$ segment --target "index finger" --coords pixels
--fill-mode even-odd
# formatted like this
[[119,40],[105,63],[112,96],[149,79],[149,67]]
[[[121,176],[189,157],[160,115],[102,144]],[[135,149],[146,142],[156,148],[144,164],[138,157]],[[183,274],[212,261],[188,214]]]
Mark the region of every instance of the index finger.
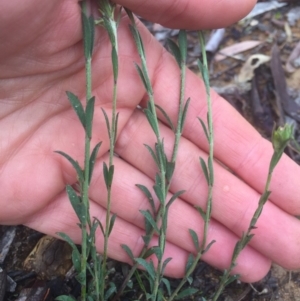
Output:
[[154,1],[150,0],[146,1],[126,0],[114,0],[114,2],[131,10],[135,13],[150,21],[162,24],[162,25],[173,28],[196,29],[208,29],[225,27],[239,20],[250,12],[257,0],[246,0],[237,2],[236,0],[184,0],[166,0]]

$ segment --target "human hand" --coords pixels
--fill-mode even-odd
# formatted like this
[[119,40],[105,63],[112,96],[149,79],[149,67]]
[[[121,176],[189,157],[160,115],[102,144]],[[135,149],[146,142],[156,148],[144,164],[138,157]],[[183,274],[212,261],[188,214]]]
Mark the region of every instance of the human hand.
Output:
[[[78,222],[65,192],[65,184],[76,184],[76,174],[68,162],[53,151],[62,150],[83,164],[84,136],[82,128],[68,102],[65,91],[71,91],[84,101],[85,89],[85,76],[82,43],[80,11],[77,1],[73,0],[40,2],[36,0],[30,0],[25,3],[4,0],[0,4],[0,28],[6,28],[0,32],[0,100],[1,104],[0,121],[0,184],[0,224],[22,224],[54,236],[58,231],[67,233],[75,242],[80,243],[80,230],[76,224]],[[235,242],[247,228],[263,189],[273,148],[225,101],[213,93],[213,107],[215,134],[215,157],[223,164],[216,163],[212,220],[207,241],[217,240],[203,259],[215,267],[222,269],[228,267]],[[128,20],[123,18],[119,27],[120,65],[118,95],[119,129],[116,152],[121,158],[115,158],[115,171],[111,210],[118,215],[109,243],[109,256],[121,261],[130,261],[120,244],[127,243],[137,256],[143,245],[142,239],[144,220],[138,209],[148,208],[147,200],[134,184],[139,183],[151,188],[155,171],[151,159],[143,144],[154,144],[154,137],[145,117],[141,111],[136,109],[137,105],[145,106],[147,97],[133,64],[139,59],[128,29]],[[194,248],[188,232],[189,228],[196,230],[201,239],[203,221],[192,205],[205,206],[207,187],[198,162],[199,156],[207,157],[207,142],[196,117],[206,118],[205,90],[203,84],[192,72],[187,72],[186,96],[192,99],[180,148],[177,166],[171,188],[170,193],[185,189],[186,193],[172,205],[170,212],[166,256],[173,258],[167,267],[166,273],[170,276],[177,277],[183,276],[185,263],[189,252],[193,252]],[[272,260],[288,268],[300,268],[299,243],[300,222],[293,215],[300,215],[299,189],[298,180],[300,176],[300,168],[285,156],[276,168],[271,188],[273,194],[265,207],[250,245],[241,254],[234,272],[241,274],[242,281],[255,281],[265,276]],[[111,106],[112,77],[109,41],[103,30],[97,27],[93,64],[93,94],[96,98],[93,139],[92,144],[103,142],[99,152],[90,191],[91,216],[97,216],[102,222],[105,218],[105,186],[102,174],[102,163],[106,160],[109,144],[101,107],[109,113]],[[245,1],[238,7],[233,1],[202,1],[201,5],[196,1],[186,1],[186,9],[178,4],[168,11],[167,6],[177,2],[165,0],[157,8],[154,1],[135,7],[136,1],[115,1],[129,8],[153,21],[159,21],[167,26],[196,28],[201,27],[224,26],[239,19],[253,4],[252,0]],[[148,32],[141,24],[141,34],[144,40],[156,101],[175,120],[177,113],[178,85],[179,71],[175,61]],[[162,119],[161,130],[165,139],[166,150],[172,142],[172,134]],[[103,239],[100,233],[97,237],[98,250],[102,251]],[[237,176],[229,172],[224,165],[229,167]],[[223,13],[225,9],[231,10],[229,15]]]

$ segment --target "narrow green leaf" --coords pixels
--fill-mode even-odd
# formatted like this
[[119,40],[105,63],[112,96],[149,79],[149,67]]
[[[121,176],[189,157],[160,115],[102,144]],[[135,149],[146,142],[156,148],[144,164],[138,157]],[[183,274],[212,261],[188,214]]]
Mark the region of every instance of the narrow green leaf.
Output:
[[82,104],[76,95],[75,95],[71,92],[67,91],[66,93],[69,100],[72,106],[80,121],[84,128],[85,130],[86,126],[86,119],[84,110]]
[[117,291],[115,284],[112,282],[110,282],[109,285],[110,286],[109,289],[107,289],[105,293],[104,300],[109,300],[109,299],[112,295],[114,293]]
[[113,214],[110,220],[109,231],[108,232],[108,236],[110,236],[112,230],[116,219],[116,214]]
[[172,40],[171,39],[167,39],[167,43],[168,47],[175,58],[180,68],[181,65],[181,55],[180,50],[176,43]]
[[106,188],[109,189],[111,187],[114,173],[114,165],[111,165],[108,170],[108,168],[106,163],[104,161],[103,166],[103,172],[106,185]]
[[206,91],[206,92],[209,96],[210,93],[209,88],[210,90],[209,83],[209,74],[208,76],[209,72],[208,71],[201,61],[198,58],[198,67],[201,73],[203,81],[205,85]]
[[205,124],[202,119],[198,117],[198,121],[199,120],[201,124],[206,137],[209,142],[209,136],[207,128]]
[[75,277],[78,282],[82,285],[86,285],[86,276],[85,272],[87,271],[82,272],[78,273]]
[[143,185],[137,184],[135,185],[144,193],[148,200],[150,204],[152,211],[152,215],[155,216],[156,210],[153,198],[151,193],[147,187]]
[[116,114],[115,125],[115,130],[114,137],[114,141],[113,142],[115,146],[117,138],[118,131],[118,127],[119,113]]
[[160,166],[163,165],[164,170],[166,170],[167,160],[167,158],[164,149],[164,140],[162,140],[161,143],[156,143],[155,146],[157,156],[160,163],[159,168],[160,172],[162,171]]
[[166,207],[167,207],[167,211],[169,208],[176,199],[180,196],[185,193],[185,190],[181,190],[177,192],[170,198],[170,199]]
[[106,125],[108,134],[109,135],[109,139],[111,139],[110,135],[111,131],[110,128],[110,124],[108,116],[106,112],[102,107],[101,109],[105,118]]
[[155,117],[150,110],[146,109],[145,108],[144,112],[150,125],[156,136],[159,136],[159,132],[156,118]]
[[162,205],[163,203],[164,205],[165,200],[163,190],[162,192],[163,187],[162,189],[161,184],[160,186],[158,185],[154,185],[153,188],[157,197]]
[[148,91],[148,87],[147,82],[144,75],[142,70],[138,64],[134,63],[139,75],[140,79],[141,79],[146,91]]
[[113,69],[114,81],[116,83],[118,76],[118,71],[119,67],[117,66],[119,66],[118,61],[118,53],[116,47],[113,47],[112,49],[112,53],[111,53]]
[[124,8],[132,24],[135,24],[135,21],[133,15],[131,11],[125,7]]
[[145,58],[145,52],[141,37],[136,27],[130,24],[129,27],[133,37],[139,54],[141,58]]
[[200,162],[203,173],[207,182],[208,185],[209,183],[209,176],[207,167],[205,162],[203,158],[200,157],[199,160],[200,158]]
[[214,182],[213,184],[214,176],[213,161],[211,160],[214,160],[210,157],[208,158],[208,162],[209,178],[209,185],[213,186]]
[[189,232],[192,238],[194,246],[196,251],[197,251],[197,253],[200,248],[199,243],[199,239],[197,234],[194,230],[190,229],[189,228]]
[[204,70],[204,66],[200,59],[197,60],[198,67],[202,77],[203,77]]
[[155,278],[155,274],[156,276],[154,266],[152,261],[148,262],[142,258],[135,258],[135,260],[139,265],[143,266],[148,273],[148,274],[151,278],[153,281]]
[[104,230],[103,226],[101,222],[97,217],[93,217],[94,221],[98,223],[97,224],[100,228],[103,235],[104,235]]
[[[152,236],[147,234],[147,235],[142,236],[142,238],[144,242],[145,245],[148,246],[151,240],[151,238]],[[149,222],[146,223],[151,224]]]
[[146,300],[154,300],[155,296],[152,294],[146,293]]
[[230,276],[226,282],[225,281],[224,285],[227,286],[231,283],[238,279],[240,276],[238,275],[234,275]]
[[185,269],[186,275],[187,273],[193,264],[195,260],[195,258],[193,254],[189,254]]
[[191,285],[193,282],[193,278],[194,277],[190,276],[185,279],[187,279],[187,283]]
[[127,245],[123,244],[121,246],[125,252],[126,252],[129,257],[133,262],[135,261],[134,256],[131,250]]
[[149,145],[145,144],[144,145],[147,149],[155,162],[156,166],[159,167],[159,164],[158,159],[155,153],[151,147]]
[[109,184],[111,187],[113,178],[114,172],[114,165],[111,165],[109,171]]
[[157,248],[157,246],[153,246],[155,247],[152,247],[148,249],[147,250],[144,255],[143,258],[145,259],[149,257],[155,253],[155,248]]
[[91,154],[89,162],[89,179],[88,183],[90,184],[94,168],[96,160],[97,155],[99,150],[102,143],[103,142],[99,142],[94,148]]
[[93,48],[94,42],[94,20],[93,16],[87,17],[83,11],[82,13],[82,22],[83,34],[84,46],[84,50],[85,58],[88,59],[92,57]]
[[162,260],[162,256],[163,256],[162,252],[159,246],[156,246],[152,247],[152,248],[155,255],[159,261]]
[[146,236],[149,236],[151,239],[152,235],[153,227],[149,221],[145,218],[144,217],[145,229]]
[[92,133],[92,125],[94,113],[94,111],[95,97],[92,97],[92,98],[88,100],[86,108],[85,117],[86,115],[86,132],[89,138],[91,139]]
[[71,185],[67,185],[66,188],[67,193],[72,206],[74,210],[82,225],[85,225],[87,220],[86,212],[85,207],[81,200],[80,195],[79,197]]
[[187,288],[181,291],[175,298],[175,300],[179,300],[183,298],[191,296],[199,291],[199,290],[195,288],[190,287],[188,288]]
[[79,253],[78,248],[77,247],[71,238],[66,234],[62,232],[58,232],[57,234],[71,246],[73,251],[76,250],[74,251],[78,251],[78,255]]
[[158,110],[162,113],[165,118],[167,122],[167,123],[174,133],[175,133],[176,130],[170,118],[164,109],[160,106],[156,104],[157,105],[155,105],[157,109],[158,107]]
[[178,40],[179,46],[181,57],[181,61],[185,63],[187,58],[187,38],[186,31],[184,30],[180,30],[179,34],[179,38]]
[[204,221],[206,220],[206,214],[202,208],[198,206],[195,206],[195,207],[200,214]]
[[266,191],[260,198],[259,203],[260,205],[264,205],[266,203],[270,196],[271,192],[272,191]]
[[122,10],[124,9],[121,5],[118,10],[116,18],[116,23],[118,29],[121,20],[122,14]]
[[149,210],[140,210],[141,213],[151,225],[156,232],[159,233],[159,230],[154,219],[153,218]]
[[[137,281],[138,285],[140,288],[146,295],[147,291],[145,287],[144,282],[146,282],[145,280],[141,278],[140,273],[138,270],[135,270],[134,274]],[[131,290],[133,287],[133,285],[136,285],[136,282],[133,283],[132,279],[127,285],[127,288],[128,286]],[[148,278],[146,274],[147,273],[142,273],[144,277],[144,274],[145,274],[145,277],[148,281],[149,283],[149,276]],[[138,299],[133,300],[136,301],[138,301]],[[124,301],[126,301],[125,299]]]
[[55,300],[60,301],[76,301],[76,299],[74,297],[65,295],[61,295],[63,296],[59,296],[55,298]]
[[168,296],[171,296],[171,292],[172,294],[171,290],[171,286],[169,280],[166,278],[162,278],[161,280],[163,284],[164,284],[167,290]]
[[83,183],[84,179],[84,176],[83,171],[79,165],[80,164],[67,154],[61,151],[55,151],[55,153],[57,153],[61,155],[67,159],[69,161],[76,171],[77,175],[77,177],[80,183]]
[[167,160],[166,165],[166,172],[165,176],[168,182],[170,182],[172,178],[175,168],[175,163],[173,162],[168,162]]
[[105,235],[105,234],[103,226],[101,222],[99,220],[99,226],[103,235],[104,237]]
[[96,230],[99,225],[99,220],[94,217],[93,219],[92,226],[91,225],[89,236],[91,243],[94,243]]
[[165,259],[162,266],[162,272],[160,273],[164,274],[165,269],[167,265],[172,259],[170,256],[169,258]]
[[188,98],[184,106],[184,109],[183,110],[181,123],[180,132],[181,134],[183,131],[183,130],[185,123],[188,110],[190,102],[190,98]]
[[203,250],[202,254],[207,253],[205,252],[209,252],[208,251],[212,245],[217,241],[213,240],[206,246],[207,247]]
[[239,240],[236,244],[234,248],[234,250],[232,254],[233,254],[232,257],[236,255],[234,254],[239,254],[243,248],[242,245],[242,241],[245,234],[243,233],[241,240]]
[[106,186],[107,190],[109,187],[109,183],[108,185],[109,181],[109,172],[108,167],[106,163],[107,162],[103,162],[103,173]]
[[[80,260],[81,256],[77,247],[71,238],[66,234],[62,232],[58,232],[60,233],[57,233],[60,237],[70,245],[72,249],[72,260],[74,267],[77,273],[78,272],[81,270],[81,265]],[[78,264],[78,260],[79,258],[79,262]]]
[[116,39],[117,35],[117,30],[115,21],[107,18],[106,16],[103,16],[104,26],[109,36],[109,37],[112,47],[116,47],[117,43]]
[[146,53],[144,48],[143,41],[140,34],[138,30],[137,31],[140,43],[141,51],[140,50],[141,58],[145,60],[146,58]]
[[73,249],[72,254],[72,262],[74,267],[76,271],[76,272],[80,272],[81,268],[81,257],[79,252],[78,251],[74,251]]
[[244,244],[243,249],[248,243],[249,245],[250,240],[251,241],[255,234],[249,234],[248,236],[247,234],[245,241],[245,246]]

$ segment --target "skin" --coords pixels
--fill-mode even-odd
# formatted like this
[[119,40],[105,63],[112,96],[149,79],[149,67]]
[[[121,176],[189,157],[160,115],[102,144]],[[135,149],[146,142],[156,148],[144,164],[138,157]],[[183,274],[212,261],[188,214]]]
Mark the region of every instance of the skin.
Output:
[[[67,99],[65,91],[71,91],[84,101],[85,95],[85,79],[79,6],[75,0],[29,1],[2,0],[0,4],[0,28],[5,29],[0,31],[0,129],[0,223],[5,225],[22,224],[55,237],[58,230],[67,233],[79,244],[80,232],[76,225],[77,221],[65,192],[65,184],[76,184],[76,175],[70,164],[54,151],[62,150],[83,164],[84,132]],[[215,155],[220,163],[216,163],[213,216],[208,235],[208,241],[217,240],[203,259],[220,270],[228,267],[234,245],[248,225],[263,189],[272,152],[271,144],[260,136],[225,100],[213,92],[213,114],[215,133]],[[133,63],[139,61],[128,27],[128,19],[123,17],[119,28],[120,62],[118,97],[119,127],[116,152],[120,157],[115,159],[115,174],[112,197],[112,211],[118,215],[109,243],[109,256],[121,261],[130,262],[127,256],[119,245],[126,242],[137,256],[142,247],[143,219],[138,210],[148,208],[147,200],[134,184],[139,183],[152,188],[156,170],[150,163],[152,159],[142,143],[154,144],[154,137],[143,113],[136,109],[137,105],[145,106],[147,98]],[[203,221],[192,205],[205,206],[207,187],[198,162],[199,155],[206,159],[207,143],[196,116],[205,119],[206,113],[205,89],[201,81],[191,72],[187,72],[186,96],[192,99],[182,140],[180,145],[178,161],[169,195],[183,189],[187,191],[170,209],[166,257],[174,258],[167,267],[166,274],[173,277],[183,277],[185,263],[189,252],[195,251],[187,229],[192,228],[202,237]],[[272,193],[254,232],[255,236],[240,256],[234,272],[241,274],[242,281],[251,282],[259,280],[267,273],[273,261],[289,269],[300,268],[300,222],[293,215],[300,215],[299,187],[300,169],[289,157],[284,156],[275,171],[271,187]],[[120,0],[116,2],[151,20],[167,26],[181,28],[206,28],[227,26],[244,16],[256,2],[248,0],[237,6],[235,0],[218,1],[206,0],[189,0],[181,1],[161,0],[158,8],[153,1]],[[107,160],[108,139],[101,107],[111,114],[112,78],[109,41],[102,28],[97,28],[93,64],[93,94],[96,98],[95,118],[92,144],[102,141],[90,190],[91,216],[96,216],[104,223],[106,198],[102,171],[103,161]],[[175,61],[140,23],[140,31],[145,44],[150,74],[155,93],[156,102],[176,121],[179,86],[179,71]],[[161,116],[161,132],[165,140],[166,150],[170,152],[173,139],[172,134]],[[103,247],[103,239],[99,232],[97,236],[97,246],[100,253]],[[224,14],[227,9],[231,14]]]

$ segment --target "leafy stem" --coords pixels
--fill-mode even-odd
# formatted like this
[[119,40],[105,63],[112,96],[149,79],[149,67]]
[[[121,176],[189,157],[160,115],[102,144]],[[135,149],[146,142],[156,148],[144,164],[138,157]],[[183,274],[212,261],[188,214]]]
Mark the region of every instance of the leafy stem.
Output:
[[[201,245],[199,245],[199,241],[197,233],[191,229],[189,231],[193,240],[194,245],[196,249],[196,256],[190,254],[186,267],[186,272],[184,277],[176,288],[173,292],[168,301],[170,301],[177,297],[180,290],[187,281],[194,270],[198,262],[204,253],[207,252],[210,247],[215,241],[210,242],[207,246],[207,234],[211,216],[212,206],[212,198],[214,179],[213,165],[214,149],[214,137],[212,115],[212,105],[209,81],[209,73],[206,53],[205,48],[205,42],[204,37],[201,31],[198,34],[201,49],[202,53],[202,57],[203,61],[198,60],[198,64],[204,83],[206,91],[207,101],[207,107],[208,111],[207,116],[207,121],[208,129],[204,123],[200,118],[199,120],[205,133],[209,146],[209,151],[207,165],[201,157],[200,162],[201,166],[206,178],[208,186],[208,194],[207,198],[206,211],[204,212],[200,207],[196,207],[202,217],[204,221],[203,239]],[[193,293],[193,289],[188,289],[192,293]]]
[[[117,109],[117,98],[118,76],[119,69],[118,58],[118,37],[117,33],[118,23],[115,19],[115,5],[108,0],[98,0],[98,6],[102,16],[100,23],[105,29],[107,31],[110,41],[112,49],[111,50],[111,55],[113,74],[113,84],[112,107],[111,123],[106,112],[102,109],[106,122],[110,144],[109,153],[109,160],[108,167],[105,162],[103,166],[103,171],[107,192],[107,202],[106,215],[105,230],[101,227],[104,237],[104,247],[102,265],[101,264],[102,276],[107,274],[106,270],[108,247],[108,241],[115,221],[116,215],[111,215],[111,208],[112,186],[114,171],[114,154],[117,135],[118,116]],[[104,281],[102,280],[100,292],[102,300],[104,300]]]
[[[131,21],[130,29],[134,38],[141,61],[141,66],[136,64],[136,68],[148,95],[149,99],[146,109],[144,111],[150,125],[156,137],[156,143],[154,149],[147,145],[146,146],[157,166],[158,170],[155,179],[154,190],[159,202],[159,209],[156,211],[152,196],[149,190],[144,185],[137,185],[146,195],[151,205],[152,210],[152,214],[148,211],[141,211],[145,218],[146,228],[146,234],[143,238],[145,244],[138,258],[134,258],[127,246],[122,246],[134,262],[134,265],[126,278],[114,300],[118,299],[126,284],[140,263],[147,267],[151,280],[152,293],[147,296],[152,300],[158,300],[160,294],[159,289],[162,280],[167,281],[162,278],[167,263],[172,259],[170,258],[163,260],[163,256],[166,242],[167,220],[168,211],[170,206],[183,191],[179,191],[167,202],[166,197],[169,190],[174,170],[180,140],[189,103],[189,100],[184,103],[186,68],[187,44],[185,31],[181,31],[179,35],[179,48],[174,42],[170,41],[170,47],[179,65],[181,71],[180,84],[179,110],[176,129],[167,114],[161,107],[155,104],[153,91],[148,72],[146,61],[146,57],[142,40],[137,28],[133,15],[128,9],[126,11]],[[158,117],[156,112],[157,108],[162,114],[173,131],[175,136],[175,140],[170,162],[167,158],[164,148],[164,142],[160,134]],[[148,264],[144,259],[152,254],[156,254],[158,262],[155,274],[152,260]],[[155,232],[159,237],[158,246],[149,249],[149,244]]]
[[272,191],[269,190],[273,172],[280,159],[283,154],[285,148],[289,142],[292,138],[292,133],[293,131],[292,126],[286,124],[284,127],[281,127],[274,131],[272,136],[273,154],[270,163],[269,167],[268,174],[265,186],[264,191],[259,200],[257,208],[254,213],[247,230],[242,236],[240,240],[236,243],[231,260],[231,264],[227,270],[225,270],[220,282],[218,289],[213,298],[213,301],[216,301],[226,286],[233,281],[238,277],[238,275],[230,276],[231,273],[236,264],[237,259],[242,250],[249,244],[254,235],[254,234],[250,232],[256,228],[256,224],[262,212],[263,208],[267,201]]

